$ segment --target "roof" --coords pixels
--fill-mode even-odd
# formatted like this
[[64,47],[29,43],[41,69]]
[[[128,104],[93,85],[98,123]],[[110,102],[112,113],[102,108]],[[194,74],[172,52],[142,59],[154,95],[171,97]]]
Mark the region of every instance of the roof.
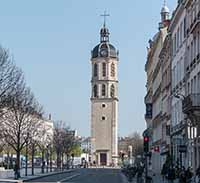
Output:
[[118,53],[113,45],[107,42],[102,42],[99,44],[93,49],[92,54],[92,58],[103,57],[109,57],[116,58],[118,57]]

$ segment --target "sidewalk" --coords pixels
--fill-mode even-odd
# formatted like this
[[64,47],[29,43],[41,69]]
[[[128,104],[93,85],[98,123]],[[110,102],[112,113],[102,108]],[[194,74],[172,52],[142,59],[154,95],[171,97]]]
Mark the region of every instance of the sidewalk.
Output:
[[[45,173],[41,173],[41,172],[34,175],[30,175],[26,176],[22,175],[20,179],[19,177],[19,180],[23,181],[21,182],[29,180],[34,180],[38,178],[45,177],[52,175],[60,174],[65,173],[72,172],[76,170],[77,169],[70,169],[68,170],[60,171],[56,171]],[[11,178],[4,179],[7,180],[14,180],[14,177],[9,177]]]
[[[169,182],[166,178],[163,182],[163,179],[161,175],[159,174],[155,174],[153,177],[153,173],[149,172],[149,174],[153,179],[153,183],[168,183]],[[175,182],[173,183],[178,183],[178,179],[177,179],[173,181]]]

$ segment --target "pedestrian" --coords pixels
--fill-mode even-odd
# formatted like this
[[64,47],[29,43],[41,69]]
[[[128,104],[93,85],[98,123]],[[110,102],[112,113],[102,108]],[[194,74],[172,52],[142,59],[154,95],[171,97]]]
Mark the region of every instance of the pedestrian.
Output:
[[196,175],[198,179],[198,181],[197,179],[198,183],[200,183],[200,164],[196,171]]
[[179,183],[186,183],[186,174],[185,167],[182,167],[182,168],[179,175]]
[[192,181],[193,174],[192,171],[191,167],[187,167],[189,168],[187,169],[185,174],[186,176],[186,182],[189,183]]
[[164,163],[162,168],[161,173],[163,181],[164,182],[166,177],[167,171],[166,163]]
[[180,174],[183,168],[184,168],[183,165],[180,169],[177,165],[175,168],[176,171],[175,172],[177,178],[181,177],[180,176]]
[[17,181],[18,178],[18,175],[17,164],[15,163],[14,167],[13,171],[14,169],[14,177]]
[[137,172],[137,183],[142,183],[143,181],[142,174],[143,176],[143,167],[139,166]]
[[172,167],[170,167],[167,174],[167,178],[169,183],[173,183],[175,179],[175,169]]

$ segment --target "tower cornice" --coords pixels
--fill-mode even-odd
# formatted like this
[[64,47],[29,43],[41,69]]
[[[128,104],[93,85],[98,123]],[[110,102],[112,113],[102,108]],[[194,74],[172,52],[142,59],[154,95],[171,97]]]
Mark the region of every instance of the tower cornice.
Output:
[[119,81],[117,80],[106,80],[108,79],[103,80],[93,79],[92,78],[91,83],[97,82],[101,83],[108,82],[119,83]]
[[90,100],[93,101],[101,101],[101,102],[106,101],[110,101],[110,102],[114,101],[118,101],[120,100],[116,97],[112,98],[105,97],[107,98],[95,98],[91,97]]

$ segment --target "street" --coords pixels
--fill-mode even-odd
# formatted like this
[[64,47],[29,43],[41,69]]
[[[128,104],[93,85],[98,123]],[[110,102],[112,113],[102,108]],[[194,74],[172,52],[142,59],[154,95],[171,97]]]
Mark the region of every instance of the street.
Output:
[[52,175],[47,177],[39,178],[34,180],[28,181],[31,182],[61,182],[80,183],[121,183],[125,182],[125,178],[124,178],[119,169],[105,169],[101,168],[103,169],[80,169],[76,170],[73,172],[60,174],[56,175]]

